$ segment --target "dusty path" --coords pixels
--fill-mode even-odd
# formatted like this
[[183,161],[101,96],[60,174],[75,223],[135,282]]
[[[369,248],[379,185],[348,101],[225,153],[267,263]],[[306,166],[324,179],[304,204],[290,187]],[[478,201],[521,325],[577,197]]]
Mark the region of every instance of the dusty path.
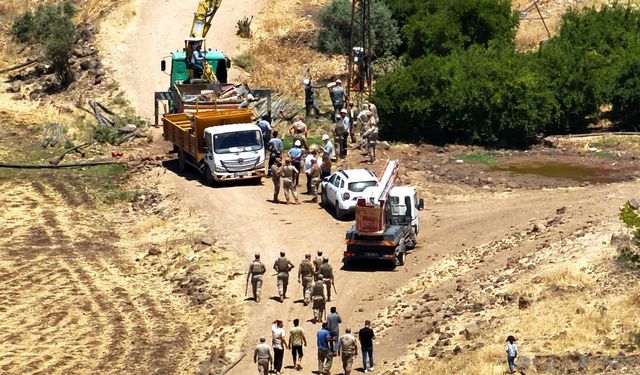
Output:
[[[145,0],[133,0],[132,4],[113,15],[104,23],[99,37],[102,42],[101,50],[104,54],[105,65],[114,71],[116,78],[142,117],[149,118],[153,115],[153,92],[167,90],[169,83],[168,75],[160,71],[160,61],[172,51],[184,48],[184,38],[188,36],[198,1],[167,0],[163,1]],[[264,4],[264,0],[227,1],[222,5],[213,20],[211,30],[207,38],[207,48],[223,50],[228,56],[233,56],[239,43],[236,34],[236,20],[257,14]]]

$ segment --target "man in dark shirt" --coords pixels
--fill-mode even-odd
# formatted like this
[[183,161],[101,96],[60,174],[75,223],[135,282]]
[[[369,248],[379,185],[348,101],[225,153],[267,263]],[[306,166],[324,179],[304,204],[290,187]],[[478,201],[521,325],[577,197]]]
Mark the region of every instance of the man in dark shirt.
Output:
[[[358,336],[360,343],[362,353],[363,363],[363,368],[364,372],[374,372],[373,349],[373,339],[375,339],[375,335],[373,331],[370,327],[371,323],[369,320],[365,320],[365,328],[360,329]],[[367,369],[367,355],[369,358],[369,369]]]

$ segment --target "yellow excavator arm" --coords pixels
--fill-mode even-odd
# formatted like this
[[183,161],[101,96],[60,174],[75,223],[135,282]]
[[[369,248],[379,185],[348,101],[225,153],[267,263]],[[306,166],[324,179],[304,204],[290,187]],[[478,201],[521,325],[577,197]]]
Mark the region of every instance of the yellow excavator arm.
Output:
[[191,31],[190,36],[196,38],[205,38],[211,26],[211,22],[216,13],[221,5],[222,0],[201,0],[194,15],[194,17]]

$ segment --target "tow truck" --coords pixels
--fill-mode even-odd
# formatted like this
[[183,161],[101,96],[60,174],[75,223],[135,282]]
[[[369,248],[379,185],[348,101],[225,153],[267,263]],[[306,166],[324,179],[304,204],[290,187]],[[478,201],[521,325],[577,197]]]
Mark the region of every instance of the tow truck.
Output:
[[343,259],[343,263],[351,263],[358,260],[369,259],[376,259],[392,262],[394,266],[404,265],[407,250],[415,247],[417,243],[417,236],[420,230],[419,219],[419,213],[424,207],[424,199],[418,199],[415,187],[409,186],[393,186],[397,177],[399,164],[397,160],[388,160],[382,173],[376,185],[365,189],[357,202],[355,212],[356,220],[354,225],[347,231],[345,240],[346,246]]

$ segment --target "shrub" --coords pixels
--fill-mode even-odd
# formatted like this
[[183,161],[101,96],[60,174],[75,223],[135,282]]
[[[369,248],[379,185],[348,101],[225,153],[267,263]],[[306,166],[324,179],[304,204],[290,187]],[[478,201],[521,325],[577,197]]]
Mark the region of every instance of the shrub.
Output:
[[[348,54],[351,34],[351,2],[347,0],[333,0],[320,13],[319,20],[322,27],[317,37],[316,46],[319,51],[330,54]],[[388,52],[394,53],[397,49],[401,42],[397,24],[393,18],[391,12],[381,0],[371,2],[371,39],[373,54],[381,56]],[[360,40],[362,36],[359,29],[354,36],[354,40]]]
[[16,17],[12,26],[12,34],[15,40],[22,43],[31,43],[40,45],[43,49],[47,58],[52,64],[52,66],[60,78],[63,84],[68,84],[72,78],[68,62],[71,55],[75,39],[75,29],[72,19],[76,12],[72,4],[68,0],[58,5],[44,4],[39,5],[34,14],[29,10],[20,16]]
[[255,59],[251,54],[247,53],[243,53],[235,57],[233,61],[234,61],[235,65],[242,69],[247,69],[254,65],[255,63]]
[[459,50],[446,57],[430,56],[415,60],[407,67],[385,76],[378,80],[373,99],[378,105],[381,118],[380,131],[382,137],[395,140],[420,140],[439,144],[451,142],[468,143],[495,146],[524,147],[534,141],[538,133],[540,124],[552,123],[557,115],[557,103],[553,93],[544,82],[544,78],[535,69],[532,55],[516,53],[510,45],[498,44],[487,48],[473,46],[466,50]]

